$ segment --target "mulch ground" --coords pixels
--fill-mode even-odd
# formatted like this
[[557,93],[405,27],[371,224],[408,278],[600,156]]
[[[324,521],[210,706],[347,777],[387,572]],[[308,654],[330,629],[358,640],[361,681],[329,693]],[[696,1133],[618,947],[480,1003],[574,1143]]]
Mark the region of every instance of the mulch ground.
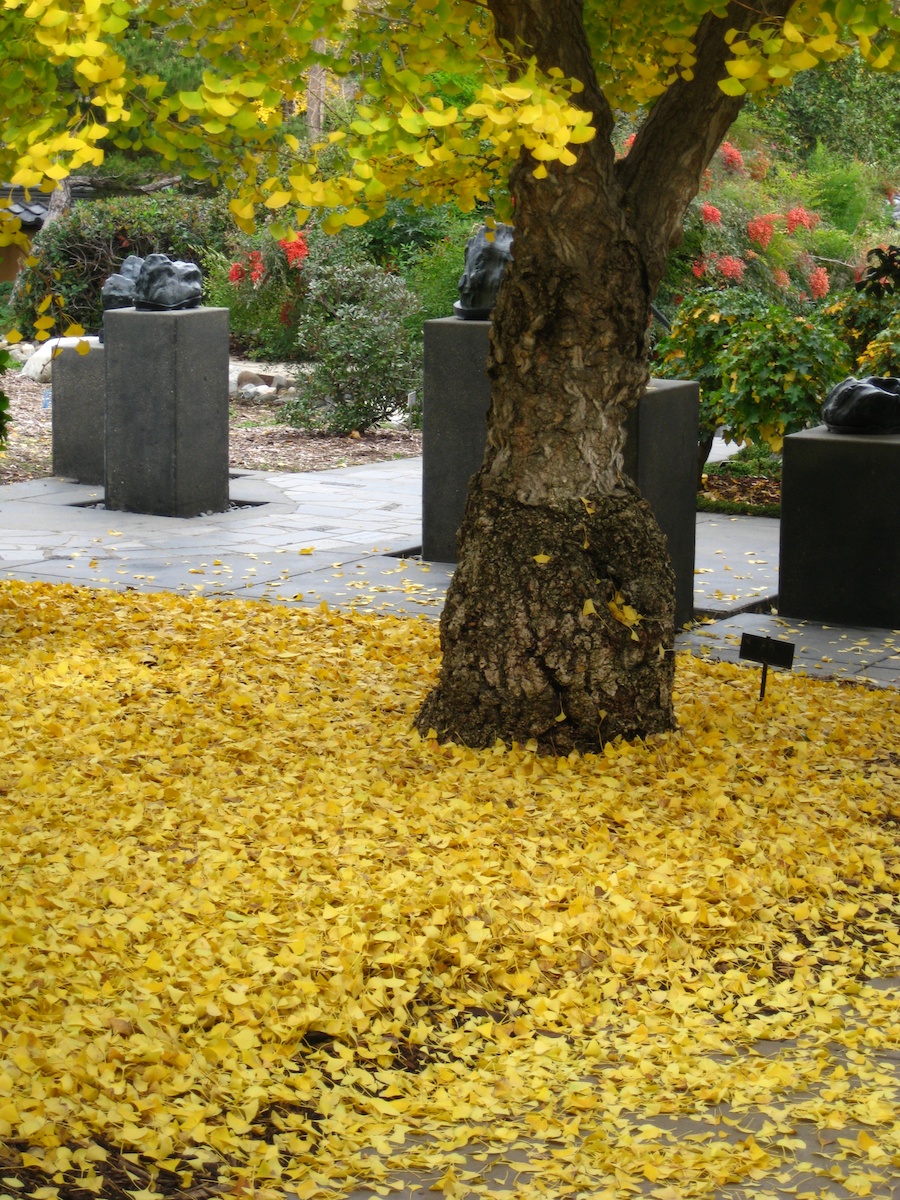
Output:
[[758,506],[769,505],[780,505],[781,495],[781,480],[762,477],[751,477],[732,475],[718,475],[708,474],[700,494],[703,498],[709,500]]

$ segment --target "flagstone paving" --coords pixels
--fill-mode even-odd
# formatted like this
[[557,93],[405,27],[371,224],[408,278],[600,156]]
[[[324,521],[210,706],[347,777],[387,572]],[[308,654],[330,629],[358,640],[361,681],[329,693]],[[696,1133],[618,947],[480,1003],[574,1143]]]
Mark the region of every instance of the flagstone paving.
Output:
[[[0,578],[51,581],[148,592],[166,590],[306,605],[328,604],[391,613],[439,615],[453,565],[421,562],[421,459],[406,459],[303,474],[237,471],[231,476],[231,511],[189,519],[149,516],[105,510],[102,489],[53,478],[0,487]],[[771,613],[777,603],[779,522],[775,519],[698,514],[696,532],[695,603],[700,623],[678,635],[677,646],[708,658],[737,660],[741,636],[746,631],[795,642],[795,669],[822,677],[855,678],[879,685],[900,687],[900,631],[828,627],[814,622],[785,621]]]

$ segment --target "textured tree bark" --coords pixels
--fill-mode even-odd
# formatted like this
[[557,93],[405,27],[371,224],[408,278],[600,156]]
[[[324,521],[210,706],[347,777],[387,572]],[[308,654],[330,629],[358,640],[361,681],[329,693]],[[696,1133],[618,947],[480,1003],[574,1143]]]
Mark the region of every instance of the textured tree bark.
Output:
[[[547,751],[592,750],[618,735],[631,739],[673,728],[674,579],[664,541],[648,506],[621,470],[625,417],[646,386],[650,305],[687,205],[697,192],[703,171],[741,105],[717,88],[727,53],[723,32],[758,18],[759,11],[732,2],[725,17],[707,17],[698,31],[694,78],[671,88],[654,108],[627,158],[616,164],[610,140],[613,116],[596,82],[578,0],[488,0],[501,43],[583,82],[579,103],[592,112],[598,136],[578,149],[578,162],[537,181],[527,155],[513,170],[510,182],[516,208],[513,253],[493,315],[489,369],[492,391],[485,461],[471,486],[460,536],[459,560],[441,619],[441,677],[415,720],[419,731],[474,746],[533,739]],[[762,0],[762,8],[784,13],[788,0]]]
[[621,470],[625,415],[645,385],[650,292],[641,250],[619,203],[597,200],[601,188],[615,189],[609,169],[586,155],[583,168],[538,182],[525,162],[512,173],[517,216],[513,258],[493,315],[490,368],[492,395],[485,462],[470,490],[461,536],[459,561],[442,619],[443,675],[416,721],[420,730],[472,745],[535,739],[542,748],[559,752],[594,749],[616,735],[635,737],[672,728],[674,580],[663,539],[648,506]]

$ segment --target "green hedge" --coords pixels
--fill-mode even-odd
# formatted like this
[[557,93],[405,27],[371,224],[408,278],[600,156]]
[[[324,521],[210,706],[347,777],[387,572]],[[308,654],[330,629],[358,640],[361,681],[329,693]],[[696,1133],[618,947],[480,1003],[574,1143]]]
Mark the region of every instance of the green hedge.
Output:
[[165,253],[171,257],[199,263],[205,250],[224,249],[233,230],[225,200],[163,193],[153,196],[127,196],[79,202],[35,237],[32,250],[33,265],[25,267],[20,274],[12,298],[13,315],[23,335],[31,336],[39,305],[48,295],[64,297],[64,308],[54,301],[43,315],[55,318],[50,334],[62,333],[70,323],[76,322],[92,333],[102,326],[101,287],[129,255],[144,257],[151,253]]

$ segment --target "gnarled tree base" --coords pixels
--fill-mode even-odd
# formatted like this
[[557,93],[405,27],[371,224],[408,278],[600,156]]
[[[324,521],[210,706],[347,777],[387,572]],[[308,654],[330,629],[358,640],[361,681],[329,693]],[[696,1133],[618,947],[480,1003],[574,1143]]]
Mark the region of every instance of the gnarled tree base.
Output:
[[478,476],[467,501],[460,558],[441,620],[443,662],[439,685],[429,694],[415,723],[421,734],[435,729],[439,739],[479,747],[536,739],[542,752],[592,751],[619,735],[627,739],[670,730],[675,726],[673,707],[674,578],[663,538],[647,504],[627,478],[613,495],[574,502],[564,509],[525,505],[484,489]]

